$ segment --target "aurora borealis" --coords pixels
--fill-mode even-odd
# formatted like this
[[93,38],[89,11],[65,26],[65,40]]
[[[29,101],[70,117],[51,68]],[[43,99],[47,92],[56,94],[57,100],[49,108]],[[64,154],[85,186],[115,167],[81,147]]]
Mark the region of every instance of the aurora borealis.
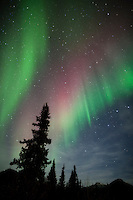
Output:
[[[33,5],[30,1],[23,2],[19,9],[23,9],[23,12],[20,11],[21,15],[16,16],[17,22],[13,21],[7,26],[10,32],[7,36],[3,37],[5,43],[5,47],[4,47],[2,52],[3,54],[1,60],[2,65],[1,68],[1,77],[2,75],[1,83],[3,86],[1,91],[1,95],[3,98],[1,104],[1,123],[4,123],[7,119],[7,115],[12,115],[15,108],[17,106],[32,82],[34,76],[34,72],[38,67],[36,62],[42,61],[42,56],[45,57],[45,53],[46,43],[42,36],[42,34],[46,35],[46,32],[43,18],[46,17],[40,11],[42,7],[42,1],[38,5],[36,1]],[[26,11],[30,8],[32,12],[31,14]],[[3,34],[6,30],[2,30]],[[14,14],[10,13],[11,17]],[[21,27],[19,29],[18,25]],[[27,2],[29,6],[28,8]]]
[[132,24],[133,18],[133,8],[130,0],[114,1],[75,1],[61,1],[53,0],[49,1],[41,0],[37,1],[23,0],[11,0],[9,1],[1,1],[0,34],[0,55],[1,59],[0,72],[0,123],[1,135],[0,139],[1,161],[0,170],[7,169],[12,158],[17,156],[20,150],[21,146],[18,141],[24,138],[30,138],[31,134],[32,124],[41,110],[43,104],[47,102],[50,108],[51,118],[49,137],[52,138],[52,142],[49,155],[51,159],[55,158],[57,167],[57,174],[60,174],[61,167],[65,162],[66,168],[66,177],[69,175],[73,165],[76,164],[79,176],[84,183],[97,181],[102,182],[108,182],[116,178],[122,178],[133,184],[133,152],[132,148],[133,140],[132,112],[133,88],[133,44],[132,40],[133,30]]

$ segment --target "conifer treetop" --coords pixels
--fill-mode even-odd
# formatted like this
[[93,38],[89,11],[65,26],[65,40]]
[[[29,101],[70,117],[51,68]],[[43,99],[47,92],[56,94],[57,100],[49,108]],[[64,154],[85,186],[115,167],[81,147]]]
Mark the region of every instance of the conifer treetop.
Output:
[[22,141],[20,141],[20,144],[25,144],[25,147],[22,147],[18,159],[14,158],[13,162],[10,163],[10,165],[17,165],[17,168],[23,171],[29,176],[36,179],[42,180],[44,179],[45,171],[46,166],[52,162],[47,159],[48,154],[49,150],[46,147],[47,144],[51,144],[51,139],[48,138],[48,130],[50,122],[50,117],[49,108],[46,102],[46,105],[44,105],[40,115],[39,118],[37,115],[36,119],[37,123],[33,123],[34,126],[37,127],[37,130],[35,129],[32,130],[33,138],[27,140],[25,139]]

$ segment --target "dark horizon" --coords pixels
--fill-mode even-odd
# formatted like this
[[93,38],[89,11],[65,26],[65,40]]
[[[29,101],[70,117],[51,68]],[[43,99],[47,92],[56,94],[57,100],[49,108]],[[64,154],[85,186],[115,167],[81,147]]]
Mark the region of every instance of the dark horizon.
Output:
[[56,180],[53,182],[54,178],[56,178],[54,175],[55,173],[50,174],[53,170],[50,172],[48,178],[47,176],[47,181],[43,182],[32,180],[32,181],[25,176],[25,173],[16,173],[16,171],[12,170],[7,170],[0,173],[0,185],[1,197],[4,199],[15,199],[15,200],[19,199],[19,200],[28,198],[29,199],[36,199],[40,200],[44,199],[51,200],[54,198],[58,197],[58,199],[62,199],[65,200],[70,199],[74,200],[75,199],[86,200],[90,199],[93,200],[97,198],[100,199],[104,200],[121,199],[131,199],[131,196],[133,196],[133,186],[127,183],[120,179],[115,180],[109,184],[105,185],[98,183],[94,185],[87,187],[82,186],[80,181],[77,182],[77,174],[74,175],[74,170],[71,174],[71,176],[68,183],[66,184],[65,185],[64,179],[64,175],[61,173],[60,179],[58,183]]

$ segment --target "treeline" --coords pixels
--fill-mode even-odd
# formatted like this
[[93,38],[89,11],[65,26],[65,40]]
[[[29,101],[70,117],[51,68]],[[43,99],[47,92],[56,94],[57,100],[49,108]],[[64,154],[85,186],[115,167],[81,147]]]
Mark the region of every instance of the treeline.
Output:
[[78,199],[79,196],[81,192],[81,188],[79,184],[78,185],[77,176],[76,174],[73,169],[72,173],[69,181],[66,185],[65,182],[64,167],[63,167],[59,181],[57,183],[56,175],[55,171],[53,167],[54,165],[54,161],[51,168],[51,169],[47,177],[46,177],[44,182],[40,182],[39,180],[32,180],[22,171],[17,172],[17,171],[11,169],[5,170],[7,171],[0,172],[0,199],[5,200],[3,199],[14,200],[51,200],[57,198],[58,200],[77,199]]
[[[18,172],[14,170],[10,169],[9,169],[2,172],[0,172],[0,199],[5,200],[5,199],[10,200],[51,200],[55,199],[62,200],[119,200],[117,199],[124,200],[129,200],[133,198],[133,186],[127,183],[126,183],[120,179],[116,180],[109,184],[105,185],[98,183],[89,187],[80,187],[80,183],[79,185],[73,181],[74,179],[70,177],[68,184],[65,184],[63,176],[61,174],[59,181],[57,182],[56,176],[53,176],[51,172],[49,173],[48,177],[46,177],[44,182],[40,184],[40,181],[36,180],[33,181],[26,176],[23,171]],[[54,185],[52,181],[52,180],[55,180]]]
[[45,181],[46,182],[49,184],[52,189],[58,188],[62,190],[65,190],[63,189],[68,188],[73,190],[77,190],[81,188],[81,179],[79,182],[78,176],[76,170],[76,166],[74,165],[73,169],[70,176],[68,183],[65,183],[65,166],[63,165],[61,173],[59,180],[58,182],[57,180],[55,168],[55,160],[53,160],[52,166],[48,175]]

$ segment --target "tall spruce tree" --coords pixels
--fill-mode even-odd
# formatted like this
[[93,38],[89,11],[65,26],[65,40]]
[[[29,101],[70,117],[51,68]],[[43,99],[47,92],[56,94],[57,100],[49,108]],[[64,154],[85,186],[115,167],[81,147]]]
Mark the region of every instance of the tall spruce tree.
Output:
[[74,164],[74,170],[72,170],[71,174],[68,185],[69,187],[69,188],[73,189],[77,189],[79,185],[78,176],[76,171],[76,167]]
[[55,189],[56,187],[57,181],[55,169],[55,160],[53,160],[52,166],[48,175],[47,178],[49,182],[52,189]]
[[63,165],[61,174],[58,185],[60,187],[58,188],[64,189],[65,187],[65,174],[64,169],[65,171],[65,166]]
[[47,144],[51,144],[51,139],[48,138],[48,130],[50,122],[50,117],[49,108],[46,102],[46,105],[44,105],[42,110],[40,116],[36,116],[36,122],[38,123],[33,123],[34,126],[37,127],[37,130],[34,129],[32,130],[33,138],[31,139],[20,141],[21,144],[25,144],[24,148],[23,146],[22,148],[19,155],[19,159],[14,158],[13,162],[10,163],[10,165],[17,165],[17,168],[21,170],[27,177],[33,180],[38,180],[41,182],[45,181],[44,180],[45,170],[46,166],[51,163],[47,158],[49,150],[46,147]]

